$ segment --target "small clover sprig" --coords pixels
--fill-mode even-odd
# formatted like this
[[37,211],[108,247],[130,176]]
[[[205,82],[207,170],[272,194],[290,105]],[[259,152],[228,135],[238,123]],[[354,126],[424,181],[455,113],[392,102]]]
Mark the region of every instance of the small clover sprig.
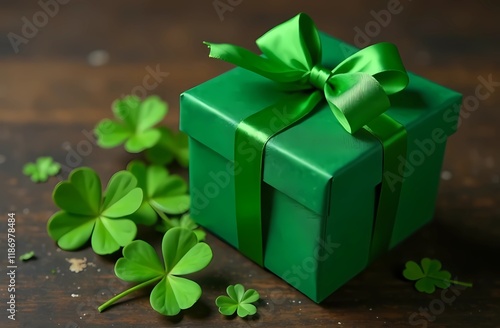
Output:
[[168,105],[156,96],[150,96],[142,101],[136,96],[131,95],[115,101],[112,106],[112,110],[116,119],[115,120],[105,119],[98,123],[94,130],[97,137],[97,144],[103,148],[112,148],[124,144],[125,150],[131,153],[138,153],[146,150],[146,158],[154,164],[161,165],[170,164],[175,158],[181,166],[187,167],[189,162],[188,147],[188,137],[182,132],[175,133],[167,127],[154,127],[164,119],[168,111]]
[[61,165],[53,160],[53,158],[49,156],[43,157],[38,157],[35,163],[28,163],[24,165],[23,170],[23,174],[30,177],[33,182],[45,182],[49,177],[54,176],[60,171]]
[[136,160],[127,165],[127,170],[136,177],[139,187],[143,190],[144,196],[143,202],[138,211],[132,214],[130,218],[135,222],[147,225],[152,225],[156,223],[159,215],[166,222],[170,221],[166,214],[171,215],[179,215],[186,212],[189,208],[190,204],[190,198],[187,192],[188,187],[184,179],[177,175],[170,175],[167,169],[163,166],[155,165],[147,166],[140,161]]
[[167,105],[158,96],[151,96],[142,101],[137,96],[128,96],[113,102],[112,109],[117,120],[104,119],[96,126],[95,130],[98,145],[104,148],[113,148],[125,142],[125,149],[131,153],[137,153],[152,147],[159,141],[161,134],[159,130],[153,127],[163,119],[167,112]]
[[228,296],[218,296],[215,302],[218,307],[220,313],[227,316],[232,315],[236,312],[239,317],[244,317],[248,315],[254,315],[257,311],[256,307],[252,303],[257,301],[260,297],[259,293],[253,289],[249,289],[245,291],[244,286],[239,284],[228,286],[226,290]]
[[174,218],[168,219],[162,218],[159,223],[155,225],[155,230],[160,231],[158,232],[164,233],[170,229],[176,227],[180,227],[185,228],[194,232],[200,242],[206,239],[206,232],[197,225],[191,218],[189,214],[184,214],[180,219]]
[[202,292],[200,286],[196,283],[180,276],[196,272],[206,267],[212,259],[212,250],[206,243],[200,242],[192,231],[179,227],[168,230],[163,237],[162,244],[163,264],[152,246],[142,240],[136,240],[123,248],[123,257],[116,262],[115,269],[116,276],[124,281],[140,283],[139,284],[123,292],[101,305],[98,309],[101,312],[123,297],[135,291],[151,285],[156,284],[150,295],[150,304],[154,310],[164,315],[170,316],[178,314],[180,310],[190,308],[200,297]]
[[133,221],[126,218],[137,210],[142,203],[143,193],[141,189],[137,187],[137,180],[130,172],[122,171],[115,173],[109,182],[103,198],[100,179],[96,172],[89,168],[83,167],[72,171],[67,181],[60,182],[55,188],[53,194],[54,203],[62,210],[53,215],[49,220],[47,226],[48,233],[63,250],[74,250],[81,247],[90,239],[94,252],[102,255],[112,253],[131,242],[136,237],[137,227]]
[[407,261],[403,275],[406,279],[414,281],[416,280],[415,287],[418,291],[430,294],[434,292],[436,287],[444,289],[448,288],[452,284],[468,287],[473,287],[472,283],[466,283],[454,280],[451,280],[451,274],[447,271],[441,269],[442,265],[440,261],[427,258],[422,258],[420,267],[415,261]]

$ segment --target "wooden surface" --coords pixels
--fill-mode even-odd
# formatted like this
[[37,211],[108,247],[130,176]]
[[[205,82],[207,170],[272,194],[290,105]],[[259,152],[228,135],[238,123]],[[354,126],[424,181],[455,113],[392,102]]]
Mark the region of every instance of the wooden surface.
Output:
[[[500,85],[492,86],[488,97],[482,97],[474,111],[465,108],[461,129],[449,140],[434,221],[357,276],[320,305],[315,304],[272,274],[249,262],[233,249],[209,234],[206,241],[213,247],[214,259],[207,269],[193,276],[205,292],[194,307],[173,318],[164,317],[151,310],[146,293],[138,293],[100,315],[95,308],[115,293],[127,288],[112,273],[117,256],[101,257],[88,248],[75,252],[60,251],[46,233],[46,221],[57,210],[51,199],[51,191],[59,179],[53,178],[46,184],[34,184],[21,173],[23,164],[43,155],[50,155],[67,167],[85,165],[95,168],[105,181],[134,157],[121,149],[103,150],[96,147],[88,133],[100,119],[111,116],[110,105],[113,100],[141,85],[149,67],[170,73],[148,94],[158,94],[171,104],[166,124],[176,128],[178,120],[178,95],[183,91],[229,69],[230,65],[209,59],[202,41],[231,42],[255,49],[253,41],[269,28],[302,11],[309,12],[321,29],[351,43],[355,43],[355,28],[374,27],[370,42],[389,41],[396,43],[409,70],[472,97],[468,108],[472,109],[479,76],[500,81],[499,4],[494,1],[447,1],[431,2],[402,0],[402,12],[391,15],[391,21],[376,34],[371,12],[386,9],[390,1],[349,0],[342,5],[332,1],[232,1],[234,10],[225,12],[221,21],[211,1],[73,1],[62,6],[16,54],[7,37],[9,31],[21,35],[24,15],[30,22],[41,8],[36,2],[3,1],[0,7],[0,192],[0,327],[7,327],[299,327],[303,326],[374,327],[500,327],[500,208],[499,100]],[[450,304],[443,305],[441,292],[430,295],[419,293],[401,275],[405,261],[427,257],[439,258],[448,270],[462,280],[473,282],[475,287],[460,291]],[[243,283],[260,291],[259,314],[252,319],[224,318],[217,311],[214,301],[232,283]],[[6,232],[8,212],[16,212],[17,255],[35,249],[37,259],[18,264],[16,282],[17,321],[7,320]],[[79,273],[71,272],[66,258],[85,258],[94,265]],[[97,49],[109,53],[109,61],[100,66],[89,66],[88,55]],[[139,235],[158,242],[161,236],[145,230]],[[418,315],[419,309],[434,308],[427,318]]]

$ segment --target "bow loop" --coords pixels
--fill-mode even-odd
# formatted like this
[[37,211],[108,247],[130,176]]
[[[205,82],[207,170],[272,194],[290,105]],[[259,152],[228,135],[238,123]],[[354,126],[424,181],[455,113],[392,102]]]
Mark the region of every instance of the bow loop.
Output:
[[308,72],[316,65],[321,63],[322,55],[322,47],[318,31],[312,19],[308,16],[304,14],[299,14],[293,18],[273,28],[267,32],[256,41],[259,48],[266,57],[276,62],[281,62],[286,66],[302,72]]
[[372,75],[380,84],[385,93],[389,95],[403,90],[407,85],[409,81],[408,77],[397,48],[394,44],[386,42],[382,42],[367,47],[357,52],[340,63],[332,70],[332,74],[338,74],[356,72],[366,73]]

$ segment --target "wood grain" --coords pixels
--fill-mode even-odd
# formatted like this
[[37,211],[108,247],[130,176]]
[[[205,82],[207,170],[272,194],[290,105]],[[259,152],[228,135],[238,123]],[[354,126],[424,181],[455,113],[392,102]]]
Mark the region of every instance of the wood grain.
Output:
[[[101,314],[96,311],[98,305],[126,287],[112,273],[117,256],[99,257],[88,248],[75,252],[60,251],[46,233],[46,221],[56,209],[51,200],[51,192],[58,179],[54,178],[44,184],[34,184],[21,173],[23,165],[41,155],[50,155],[65,165],[62,177],[74,166],[86,165],[95,168],[105,181],[134,157],[121,149],[103,150],[95,146],[89,132],[100,119],[111,116],[110,105],[113,100],[141,85],[150,68],[160,67],[167,74],[149,94],[158,94],[170,103],[170,113],[164,124],[176,129],[178,118],[178,95],[183,91],[223,72],[232,66],[208,58],[204,40],[237,43],[255,50],[254,40],[269,28],[302,11],[309,13],[321,29],[351,43],[355,42],[356,26],[363,30],[374,18],[372,13],[387,9],[389,1],[352,0],[343,4],[326,0],[304,2],[243,0],[220,19],[211,1],[134,1],[106,2],[73,0],[59,7],[59,11],[15,54],[7,36],[10,31],[20,35],[24,16],[30,20],[42,8],[36,3],[5,2],[0,13],[0,180],[0,263],[1,327],[321,327],[408,327],[500,327],[500,207],[500,156],[498,145],[500,117],[500,86],[492,86],[488,97],[472,107],[480,77],[500,81],[499,3],[492,1],[455,1],[425,2],[401,0],[402,12],[390,16],[390,21],[370,41],[390,41],[397,44],[409,70],[463,93],[471,103],[463,109],[461,128],[448,142],[435,220],[372,265],[320,305],[315,304],[275,276],[247,260],[235,250],[209,234],[206,241],[213,247],[214,259],[207,269],[192,276],[202,286],[204,294],[194,307],[173,318],[164,317],[151,310],[146,292],[132,296]],[[418,293],[401,275],[405,261],[427,257],[439,258],[448,270],[464,281],[473,281],[474,287],[459,291],[451,303],[440,307],[441,292],[430,295]],[[258,315],[251,319],[225,318],[218,313],[214,300],[228,284],[242,283],[261,292]],[[8,212],[16,212],[17,254],[35,249],[37,259],[18,264],[16,287],[17,314],[15,322],[7,319],[6,236]],[[87,59],[89,53],[101,49],[109,53],[109,61],[101,66],[90,66]],[[80,273],[70,272],[66,258],[85,258],[93,264]],[[412,325],[411,314],[433,306],[435,315]],[[140,233],[158,246],[161,236],[144,228]],[[186,169],[174,168],[176,172],[187,175]]]

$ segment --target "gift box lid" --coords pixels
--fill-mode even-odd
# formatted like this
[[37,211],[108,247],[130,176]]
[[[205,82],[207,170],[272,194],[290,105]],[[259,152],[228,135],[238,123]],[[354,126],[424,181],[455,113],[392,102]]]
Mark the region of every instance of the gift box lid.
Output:
[[[375,186],[381,182],[383,149],[381,143],[368,132],[362,129],[353,135],[349,134],[337,121],[326,102],[321,102],[312,113],[294,125],[272,138],[266,145],[264,163],[264,182],[270,185],[316,213],[321,214],[328,210],[329,197],[325,197],[331,191],[330,182],[343,175],[348,174],[353,186],[360,184],[367,184]],[[240,68],[234,68],[181,94],[181,106],[180,129],[198,141],[229,160],[234,159],[234,138],[237,125],[245,118],[264,108],[273,104],[286,95],[276,83],[254,73]],[[391,107],[386,113],[405,126],[408,131],[415,128],[435,115],[443,116],[444,111],[461,100],[461,94],[410,73],[409,74],[410,83],[404,91],[391,96]],[[323,67],[332,68],[357,50],[356,48],[321,32],[320,36],[323,46]],[[449,136],[454,132],[459,114],[447,116],[443,119],[432,121],[441,124],[440,128]],[[250,145],[238,145],[238,150],[248,160],[252,160],[258,151]],[[269,128],[285,123],[278,109],[276,119],[269,122]]]

